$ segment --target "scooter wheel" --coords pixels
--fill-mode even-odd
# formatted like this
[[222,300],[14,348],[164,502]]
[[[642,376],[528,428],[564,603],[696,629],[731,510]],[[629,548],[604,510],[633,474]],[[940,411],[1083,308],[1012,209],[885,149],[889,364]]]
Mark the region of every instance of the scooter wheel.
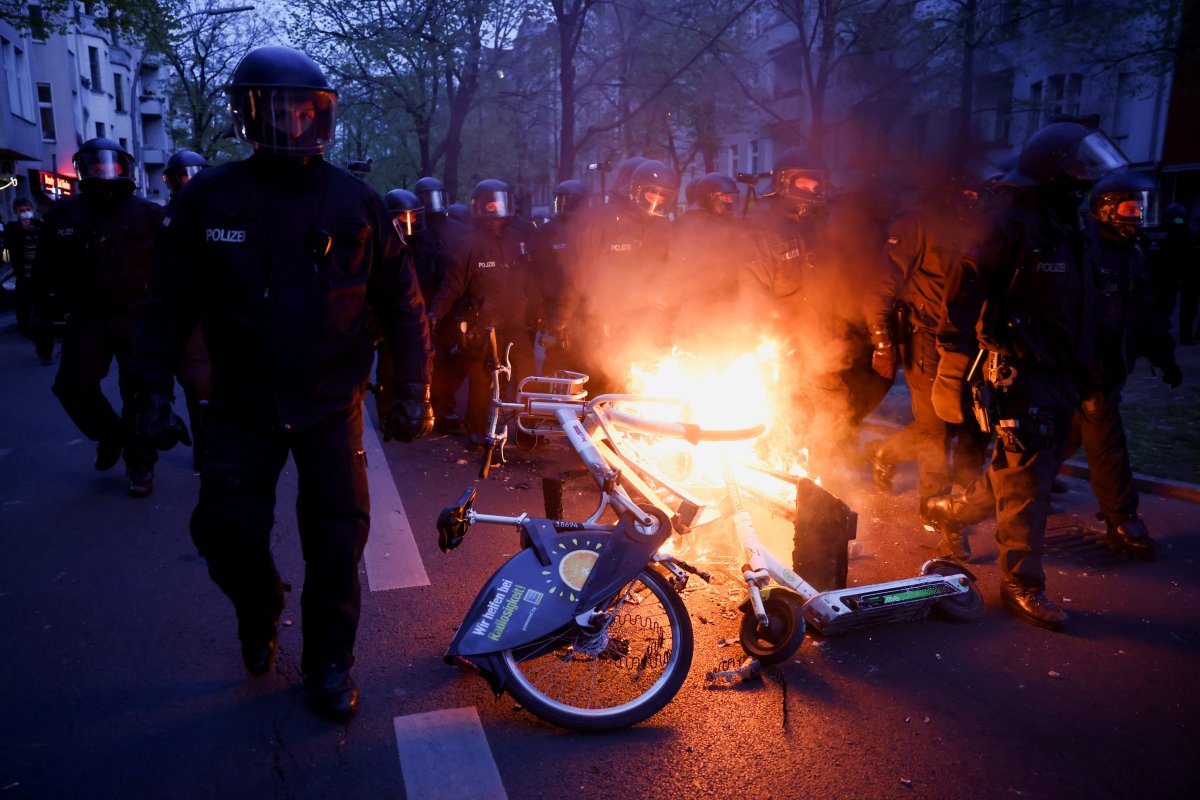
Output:
[[788,660],[801,647],[805,634],[805,624],[801,603],[792,595],[776,591],[764,598],[763,605],[769,619],[768,626],[761,626],[751,609],[744,614],[740,629],[740,641],[745,652],[765,665],[781,663]]
[[932,609],[933,613],[947,620],[955,622],[969,622],[979,619],[984,611],[984,601],[974,579],[964,570],[944,561],[939,561],[928,568],[928,574],[933,574],[949,576],[956,575],[964,575],[968,577],[969,589],[967,593],[959,594],[936,601]]

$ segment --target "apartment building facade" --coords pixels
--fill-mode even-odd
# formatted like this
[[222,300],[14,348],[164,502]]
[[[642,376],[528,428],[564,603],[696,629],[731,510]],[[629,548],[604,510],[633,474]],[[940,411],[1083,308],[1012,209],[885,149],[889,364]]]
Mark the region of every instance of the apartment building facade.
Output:
[[160,61],[136,45],[122,40],[104,24],[103,10],[91,3],[77,3],[64,32],[47,32],[34,11],[32,30],[21,30],[0,23],[0,66],[5,90],[0,93],[0,171],[9,162],[16,182],[0,194],[0,218],[10,218],[12,200],[18,195],[30,198],[42,211],[54,201],[79,189],[71,160],[81,143],[96,136],[116,140],[135,157],[137,193],[153,201],[165,204],[168,194],[161,178],[171,146],[166,120],[165,70]]

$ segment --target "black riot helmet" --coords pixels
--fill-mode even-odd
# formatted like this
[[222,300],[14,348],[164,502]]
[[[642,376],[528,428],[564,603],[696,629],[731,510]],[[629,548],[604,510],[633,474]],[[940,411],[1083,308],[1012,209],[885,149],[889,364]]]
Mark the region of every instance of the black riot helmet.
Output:
[[628,195],[629,189],[629,183],[635,169],[647,159],[638,155],[625,159],[618,164],[615,171],[611,193],[612,197],[624,197]]
[[495,179],[486,179],[479,182],[472,191],[472,216],[474,220],[497,219],[504,219],[514,216],[515,212],[511,188],[503,181]]
[[553,211],[556,216],[568,217],[586,205],[587,191],[580,181],[573,179],[568,179],[559,183],[554,190]]
[[701,208],[712,214],[720,216],[728,216],[733,214],[734,206],[737,196],[737,185],[733,178],[723,173],[717,172],[710,172],[694,183],[695,187],[695,203]]
[[429,213],[446,213],[450,204],[449,197],[441,181],[434,177],[425,176],[419,179],[414,186],[414,191],[421,200]]
[[772,189],[770,195],[780,200],[799,216],[808,216],[824,209],[827,205],[829,177],[824,161],[814,150],[806,146],[798,145],[786,149],[776,158],[772,170]]
[[133,157],[118,143],[110,139],[98,137],[85,141],[73,157],[73,166],[85,192],[89,189],[95,190],[107,186],[124,185],[131,189],[135,183]]
[[628,191],[626,195],[631,202],[647,215],[655,217],[667,217],[674,208],[678,194],[678,179],[674,172],[662,161],[654,160],[643,160],[633,171],[630,178]]
[[1122,239],[1132,239],[1141,228],[1158,225],[1158,197],[1155,185],[1151,178],[1139,172],[1127,171],[1110,174],[1099,179],[1093,187],[1089,203],[1089,213],[1099,223]]
[[446,212],[447,216],[457,221],[469,226],[471,223],[471,211],[469,207],[462,203],[455,202],[446,207]]
[[180,150],[169,158],[164,171],[163,178],[172,196],[184,187],[193,176],[210,165],[201,154],[188,150]]
[[1076,191],[1088,188],[1104,175],[1125,167],[1129,163],[1116,144],[1101,131],[1089,129],[1076,122],[1058,122],[1046,126],[1034,133],[1021,149],[1016,167],[1005,176],[1004,183],[1022,187],[1038,186]]
[[418,236],[424,232],[426,227],[425,214],[425,207],[420,199],[414,192],[403,189],[394,189],[385,195],[384,200],[387,211],[392,215],[393,225],[402,241],[407,243],[411,237]]
[[302,158],[321,155],[334,136],[337,95],[316,63],[303,52],[283,46],[266,46],[250,51],[235,68],[227,90],[235,135],[255,148],[279,155]]
[[1179,226],[1185,226],[1187,223],[1187,209],[1183,204],[1177,203],[1172,203],[1166,207],[1164,214],[1164,220],[1165,224]]

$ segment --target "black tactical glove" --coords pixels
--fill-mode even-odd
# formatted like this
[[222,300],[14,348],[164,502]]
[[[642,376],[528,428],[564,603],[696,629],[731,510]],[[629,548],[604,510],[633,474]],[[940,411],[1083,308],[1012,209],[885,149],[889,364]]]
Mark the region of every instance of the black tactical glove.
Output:
[[179,442],[191,446],[192,442],[183,419],[172,411],[172,400],[170,396],[156,393],[138,394],[135,400],[137,410],[134,423],[134,430],[137,435],[146,437],[156,449],[164,451],[172,449]]
[[396,400],[387,412],[383,421],[383,434],[385,442],[394,439],[404,442],[410,442],[426,435],[433,430],[434,416],[430,400],[430,385],[422,383],[403,383],[396,386]]
[[949,423],[962,423],[964,419],[965,379],[970,360],[967,355],[955,352],[944,352],[941,356],[936,376],[932,388],[932,404],[938,417]]
[[1162,380],[1173,389],[1179,388],[1183,380],[1183,375],[1181,370],[1177,363],[1172,363],[1162,369]]

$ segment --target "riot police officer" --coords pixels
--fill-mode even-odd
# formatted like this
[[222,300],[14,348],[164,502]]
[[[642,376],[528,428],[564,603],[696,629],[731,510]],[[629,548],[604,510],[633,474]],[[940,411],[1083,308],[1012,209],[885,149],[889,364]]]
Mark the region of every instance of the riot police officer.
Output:
[[1096,290],[1091,272],[1083,263],[1078,211],[1084,192],[1102,175],[1127,163],[1105,134],[1065,121],[1037,131],[1021,150],[1016,169],[1004,179],[1019,188],[1007,206],[996,214],[980,244],[965,253],[945,290],[945,311],[938,330],[940,361],[931,396],[937,414],[951,424],[963,422],[965,380],[973,360],[981,361],[986,389],[993,393],[998,442],[984,482],[965,499],[941,496],[930,501],[927,512],[942,524],[965,524],[995,513],[1002,603],[1022,619],[1049,628],[1061,627],[1068,615],[1048,596],[1041,559],[1052,484],[1075,403],[1071,371],[1093,351]]
[[[778,335],[787,340],[784,350],[793,354],[789,376],[795,411],[790,424],[821,469],[851,466],[846,455],[858,451],[858,427],[866,404],[856,397],[863,371],[880,380],[871,369],[871,351],[866,329],[864,291],[868,278],[837,257],[828,221],[831,207],[830,174],[821,155],[810,146],[798,145],[785,149],[776,157],[771,174],[771,188],[752,223],[756,257],[747,269],[743,283],[748,292],[766,296]],[[864,237],[861,230],[850,234]]]
[[[183,391],[188,412],[193,444],[193,468],[198,474],[203,466],[206,441],[206,418],[211,386],[211,366],[204,337],[202,324],[198,324],[190,336],[179,364],[176,376]],[[180,150],[169,158],[164,170],[163,179],[168,188],[170,199],[166,205],[163,225],[168,228],[178,208],[177,197],[179,193],[195,175],[209,166],[208,162],[201,154],[188,150]]]
[[[950,493],[951,479],[947,457],[948,427],[933,409],[931,393],[939,362],[936,341],[946,283],[969,236],[973,224],[972,207],[957,181],[948,176],[928,188],[918,207],[897,217],[889,226],[885,249],[887,264],[879,290],[871,294],[869,317],[873,355],[872,366],[883,378],[894,379],[897,363],[902,364],[911,399],[912,423],[894,434],[866,447],[876,485],[890,493],[894,464],[916,457],[918,473],[918,506],[920,518],[926,519],[926,505],[932,498]],[[964,560],[970,559],[970,548],[961,528],[953,527],[944,531],[938,553]]]
[[[40,290],[44,297],[52,295],[67,319],[59,368],[52,388],[70,417],[86,437],[97,442],[95,469],[108,470],[124,455],[129,496],[144,497],[152,493],[157,454],[153,445],[134,433],[135,392],[130,369],[138,311],[145,302],[153,265],[153,245],[162,217],[162,208],[134,195],[134,159],[118,143],[106,138],[86,140],[74,157],[75,171],[80,178],[81,194],[57,202],[48,213],[38,255],[38,268],[43,272]],[[100,388],[115,357],[118,367],[122,408],[119,417]]]
[[690,343],[706,336],[728,341],[732,326],[737,325],[740,308],[739,274],[752,258],[753,244],[736,212],[737,186],[733,178],[721,172],[709,172],[688,185],[691,201],[686,212],[674,220],[669,266],[656,280],[656,291],[664,295],[674,287],[689,285],[686,313],[668,314],[659,322],[671,332],[672,342],[682,341]]
[[1152,179],[1133,171],[1110,174],[1097,182],[1090,197],[1084,262],[1092,270],[1099,294],[1097,335],[1094,349],[1077,380],[1081,402],[1075,417],[1087,456],[1091,484],[1101,510],[1097,516],[1106,523],[1106,542],[1110,548],[1137,558],[1153,557],[1153,544],[1143,521],[1137,515],[1139,499],[1134,483],[1120,407],[1121,391],[1136,358],[1141,354],[1162,370],[1163,380],[1174,388],[1183,380],[1166,322],[1156,314],[1151,276],[1143,253],[1135,241],[1138,231],[1157,222],[1157,197]]
[[382,414],[383,437],[409,441],[433,427],[428,397],[429,341],[420,289],[381,199],[368,185],[322,158],[333,137],[337,96],[318,66],[305,53],[269,45],[250,51],[234,70],[227,92],[236,135],[255,150],[249,158],[215,167],[193,176],[162,242],[170,269],[159,271],[142,322],[138,369],[149,400],[138,424],[163,447],[171,445],[176,424],[164,399],[178,355],[197,320],[203,318],[213,367],[207,459],[190,531],[215,583],[233,601],[244,663],[251,675],[267,673],[276,658],[278,621],[284,603],[283,584],[270,551],[276,484],[290,453],[299,475],[297,518],[305,561],[301,671],[311,703],[324,716],[345,720],[358,709],[358,690],[350,674],[361,603],[358,569],[370,526],[369,499],[362,441],[363,401],[375,348],[367,317],[373,314],[392,346],[395,403]]
[[[442,284],[430,305],[430,318],[440,321],[457,307],[469,307],[478,314],[478,332],[490,325],[496,329],[497,342],[502,349],[510,341],[514,346],[511,353],[514,382],[529,374],[531,362],[528,310],[529,284],[531,277],[529,245],[525,229],[517,223],[511,188],[502,180],[486,179],[477,183],[472,192],[473,228],[456,250]],[[487,432],[492,374],[488,369],[483,336],[475,336],[466,355],[468,388],[467,428],[473,442],[479,443]]]
[[[458,412],[456,393],[466,379],[467,369],[465,350],[466,339],[474,329],[476,310],[471,308],[468,299],[456,305],[431,328],[435,348],[431,394],[436,420],[436,430],[441,433],[455,433],[462,430],[463,422]],[[458,212],[462,204],[450,203],[450,195],[440,180],[431,176],[424,176],[415,183],[413,191],[423,206],[427,233],[421,236],[423,249],[436,248],[437,259],[442,265],[436,284],[425,295],[427,307],[431,307],[437,289],[462,241],[471,230],[469,209],[465,221]]]
[[542,363],[536,373],[544,375],[559,367],[566,344],[566,330],[570,314],[559,301],[578,268],[578,237],[588,209],[588,192],[580,181],[568,178],[555,186],[551,219],[534,231],[531,244],[533,277],[533,287],[536,293],[536,316],[539,320],[538,339],[535,343],[534,356],[535,362],[541,358]]
[[663,303],[677,292],[674,286],[666,296],[649,285],[667,264],[670,250],[670,214],[674,210],[678,193],[678,178],[670,167],[660,160],[641,159],[631,171],[627,183],[619,176],[615,188],[608,204],[593,210],[579,234],[578,268],[561,298],[575,320],[571,333],[573,355],[592,379],[589,388],[594,394],[622,387],[626,365],[636,349],[648,343],[648,337],[661,335],[658,324]]

